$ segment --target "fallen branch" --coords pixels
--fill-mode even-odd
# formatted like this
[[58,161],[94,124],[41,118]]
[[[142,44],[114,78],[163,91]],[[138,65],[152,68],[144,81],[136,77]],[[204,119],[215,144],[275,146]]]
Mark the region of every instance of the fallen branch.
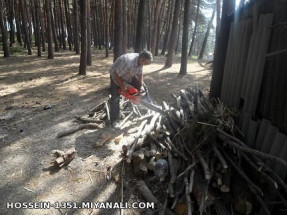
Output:
[[275,161],[282,164],[287,167],[287,162],[282,159],[277,157],[260,151],[253,149],[250,148],[246,146],[241,146],[236,143],[232,141],[225,141],[224,143],[228,144],[244,152],[251,153],[249,154],[254,154],[261,157]]
[[83,123],[102,123],[105,121],[101,120],[92,118],[85,118],[83,117],[75,116],[75,119]]
[[93,123],[88,123],[90,124],[86,124],[75,127],[62,132],[58,133],[57,137],[60,138],[74,133],[80,130],[87,129],[98,129],[104,127],[101,125]]

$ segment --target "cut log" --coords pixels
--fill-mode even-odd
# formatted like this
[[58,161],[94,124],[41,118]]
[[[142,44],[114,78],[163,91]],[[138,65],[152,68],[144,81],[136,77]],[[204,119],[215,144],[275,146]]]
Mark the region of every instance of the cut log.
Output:
[[76,151],[74,147],[73,147],[64,152],[59,150],[53,150],[52,152],[56,158],[55,161],[52,162],[54,166],[54,167],[58,168],[62,168],[64,166],[69,164],[74,158],[76,154]]

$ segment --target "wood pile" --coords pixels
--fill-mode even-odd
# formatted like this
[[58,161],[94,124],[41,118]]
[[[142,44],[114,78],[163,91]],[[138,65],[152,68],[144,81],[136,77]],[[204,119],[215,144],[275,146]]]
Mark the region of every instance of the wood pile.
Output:
[[[244,142],[244,138],[240,129],[236,126],[239,114],[236,110],[225,106],[219,101],[211,101],[196,87],[183,89],[177,95],[173,94],[174,104],[163,103],[164,115],[150,111],[133,104],[126,99],[122,99],[120,104],[122,112],[121,128],[125,128],[128,124],[136,129],[133,137],[123,145],[122,157],[125,163],[132,165],[135,175],[139,177],[137,184],[138,190],[146,201],[155,202],[157,210],[160,214],[218,214],[222,215],[233,214],[274,214],[274,207],[277,212],[286,212],[287,204],[287,185],[275,172],[264,164],[267,159],[280,163],[287,168],[287,161],[248,147]],[[91,110],[87,117],[75,117],[82,125],[69,129],[58,134],[59,138],[83,129],[95,129],[104,128],[110,119],[110,108],[108,98]]]
[[240,214],[270,214],[275,207],[280,211],[286,210],[287,206],[286,196],[287,192],[287,187],[283,180],[270,169],[263,164],[268,159],[279,162],[287,167],[286,161],[276,157],[250,148],[241,140],[245,138],[235,124],[239,115],[237,111],[227,107],[218,101],[210,102],[198,88],[188,88],[179,91],[179,95],[173,95],[175,102],[172,106],[163,102],[163,109],[167,114],[163,116],[158,113],[140,117],[142,121],[132,142],[123,147],[123,158],[127,163],[131,163],[135,174],[141,178],[137,184],[138,190],[146,201],[155,202],[160,214]]

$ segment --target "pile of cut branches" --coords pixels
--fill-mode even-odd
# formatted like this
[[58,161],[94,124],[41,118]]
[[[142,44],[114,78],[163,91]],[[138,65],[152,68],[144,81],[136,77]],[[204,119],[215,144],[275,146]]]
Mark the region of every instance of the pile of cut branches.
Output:
[[141,177],[137,184],[138,189],[146,201],[152,201],[156,203],[160,214],[221,214],[271,214],[275,200],[279,209],[286,210],[287,206],[286,198],[287,187],[283,180],[279,177],[272,170],[265,166],[263,161],[269,159],[287,166],[286,161],[250,148],[244,143],[242,134],[236,125],[236,120],[239,115],[237,111],[227,107],[218,101],[211,102],[198,88],[187,88],[179,91],[179,95],[173,95],[175,102],[172,106],[163,102],[163,109],[167,114],[163,116],[157,113],[151,117],[143,120],[133,141],[123,149],[123,158],[128,163],[132,163],[135,174]]

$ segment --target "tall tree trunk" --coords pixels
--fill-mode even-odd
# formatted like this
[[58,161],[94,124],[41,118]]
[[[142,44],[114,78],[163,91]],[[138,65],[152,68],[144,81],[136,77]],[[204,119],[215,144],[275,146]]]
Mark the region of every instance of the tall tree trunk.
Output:
[[179,19],[178,32],[176,41],[175,54],[176,55],[178,54],[179,50],[180,39],[181,31],[182,27],[180,26],[184,23],[182,23],[183,21],[182,17],[183,5],[181,1],[180,8],[181,8],[180,11]]
[[188,46],[188,42],[189,24],[189,16],[190,4],[190,0],[185,0],[184,7],[184,16],[183,27],[182,44],[181,64],[181,66],[180,70],[179,75],[186,75],[187,73],[187,61],[188,57],[187,52]]
[[106,49],[105,56],[108,57],[109,55],[109,42],[110,44],[109,37],[109,14],[108,16],[109,12],[108,0],[105,0],[105,27],[106,35],[105,33],[106,40],[105,38],[106,44]]
[[40,57],[41,57],[41,42],[40,27],[39,16],[40,10],[39,6],[40,7],[38,0],[36,0],[34,1],[35,13],[35,25],[36,23],[35,29],[35,33],[37,40],[37,56]]
[[2,34],[2,41],[4,54],[4,58],[9,57],[10,55],[9,53],[7,33],[4,22],[3,15],[3,3],[2,1],[4,0],[0,0],[0,26]]
[[64,0],[64,6],[65,10],[66,22],[68,34],[68,40],[69,50],[72,51],[72,43],[73,45],[72,38],[73,38],[72,33],[71,21],[70,14],[69,0]]
[[26,19],[28,28],[28,38],[31,49],[32,49],[32,23],[30,15],[32,14],[32,10],[31,12],[30,9],[27,5],[27,0],[24,0],[24,8],[23,8],[25,12],[26,16],[25,15]]
[[147,49],[150,50],[151,50],[151,46],[152,30],[151,32],[152,26],[152,16],[151,12],[153,7],[153,2],[149,1],[148,2],[148,7],[149,9],[147,10],[148,24],[148,28],[146,33],[147,35]]
[[196,17],[195,24],[193,32],[193,34],[191,42],[189,51],[188,56],[191,56],[193,47],[194,45],[195,36],[197,32],[198,22],[199,12],[201,0],[197,0],[197,6]]
[[151,52],[154,56],[155,52],[156,43],[158,27],[159,17],[160,8],[161,4],[161,0],[156,0],[156,5],[154,11],[154,21],[152,37],[151,44]]
[[97,27],[96,14],[96,8],[95,11],[93,13],[93,33],[94,47],[96,47],[98,43]]
[[213,20],[215,15],[216,7],[214,7],[212,15],[208,23],[208,25],[204,39],[202,45],[200,52],[199,57],[198,59],[202,59],[204,54],[204,52],[207,42],[209,35]]
[[127,45],[129,50],[130,47],[132,47],[133,33],[132,27],[132,23],[131,19],[132,21],[131,15],[132,17],[132,0],[128,0],[128,10],[127,14],[128,30],[128,40]]
[[96,27],[97,32],[96,30],[97,36],[97,44],[99,48],[100,51],[101,49],[101,35],[100,30],[101,32],[100,28],[101,30],[100,14],[101,8],[100,10],[101,5],[99,5],[101,4],[97,5],[97,0],[95,0],[96,6],[96,21],[97,29]]
[[[34,32],[34,39],[35,37],[34,43],[35,41],[35,46],[37,46],[38,41],[36,40],[38,40],[37,36],[38,36],[36,33],[36,28],[35,30],[36,26],[36,22],[35,13],[36,15],[35,6],[34,8],[35,2],[34,5],[32,0],[29,0],[29,9],[31,10],[30,12],[32,19],[32,23],[34,31],[33,34]],[[32,39],[30,40],[31,42],[32,44]],[[31,39],[31,36],[30,37]]]
[[40,30],[41,35],[42,51],[45,52],[45,27],[43,19],[43,13],[44,12],[41,12],[45,10],[44,3],[43,1],[43,10],[41,10],[41,7],[40,0],[38,0],[39,10],[39,23],[41,26],[41,32]]
[[58,0],[59,6],[59,17],[60,21],[61,31],[60,37],[63,45],[63,49],[66,49],[66,35],[64,25],[64,21],[62,5],[62,0]]
[[79,13],[78,0],[74,0],[74,9],[73,7],[74,11],[74,38],[75,48],[76,54],[80,54],[80,49],[79,45],[80,47],[79,36]]
[[164,13],[164,9],[166,2],[166,0],[162,0],[164,1],[162,2],[160,11],[159,16],[157,32],[157,39],[156,39],[157,41],[155,49],[155,54],[153,55],[158,56],[159,52],[160,43],[161,33],[162,33],[161,30],[161,25]]
[[213,72],[210,89],[210,98],[219,98],[221,93],[221,88],[224,70],[225,59],[226,57],[227,46],[229,35],[231,22],[232,22],[234,17],[229,14],[234,14],[235,8],[235,0],[223,0],[222,11],[222,15],[220,29],[217,42],[216,44],[215,51],[213,67]]
[[32,51],[30,42],[29,35],[27,28],[27,25],[28,23],[26,19],[26,13],[23,4],[22,0],[19,0],[19,4],[20,12],[22,18],[23,32],[24,30],[25,41],[28,51],[28,55],[32,55]]
[[9,14],[8,17],[10,29],[10,45],[8,46],[12,47],[13,43],[15,43],[15,33],[14,18],[14,4],[15,0],[11,0],[7,3],[9,3],[8,14]]
[[16,0],[14,7],[15,13],[15,14],[16,31],[17,31],[16,33],[17,41],[21,47],[22,45],[22,41],[21,34],[22,36],[20,22],[20,17],[19,13],[20,15],[19,3],[18,5]]
[[172,21],[171,21],[172,19],[173,0],[169,0],[169,4],[168,8],[167,17],[168,15],[170,16],[166,18],[167,22],[167,29],[166,29],[164,38],[163,47],[161,53],[161,55],[165,55],[166,50],[168,46],[170,37],[170,29],[172,25]]
[[175,44],[177,36],[177,31],[178,21],[180,9],[180,0],[176,0],[174,10],[174,14],[173,18],[172,27],[170,38],[169,47],[167,57],[165,64],[165,67],[171,67],[173,63],[173,57]]
[[142,49],[143,31],[144,27],[144,14],[146,1],[144,0],[140,0],[138,8],[138,13],[137,22],[136,33],[135,50],[133,51],[137,52],[140,52]]
[[52,8],[51,7],[50,0],[46,0],[46,6],[47,22],[47,32],[46,30],[48,45],[48,59],[53,59],[54,57],[53,51],[52,36],[52,31],[51,26],[52,28],[51,21],[51,15],[52,11],[51,13]]
[[128,34],[127,18],[126,2],[128,0],[122,0],[123,2],[123,6],[122,4],[123,8],[123,34],[122,49],[122,54],[125,54],[127,51]]
[[49,0],[50,13],[51,25],[52,37],[54,42],[55,48],[55,52],[58,52],[59,50],[58,36],[56,28],[56,22],[55,15],[56,10],[53,11],[52,8],[52,4],[51,0]]
[[220,28],[220,24],[221,10],[221,1],[223,0],[216,0],[216,9],[217,7],[216,11],[217,9],[216,22],[216,39],[217,39],[219,32]]
[[90,0],[87,0],[87,65],[91,65],[92,64],[91,49],[91,22],[90,13],[91,15],[90,10]]
[[87,59],[87,0],[81,0],[80,3],[80,7],[81,13],[80,11],[81,21],[81,50],[80,61],[79,74],[82,75],[86,75]]
[[114,34],[114,62],[122,53],[122,40],[123,36],[122,29],[122,0],[116,0],[115,3],[115,14],[114,21],[115,19]]

